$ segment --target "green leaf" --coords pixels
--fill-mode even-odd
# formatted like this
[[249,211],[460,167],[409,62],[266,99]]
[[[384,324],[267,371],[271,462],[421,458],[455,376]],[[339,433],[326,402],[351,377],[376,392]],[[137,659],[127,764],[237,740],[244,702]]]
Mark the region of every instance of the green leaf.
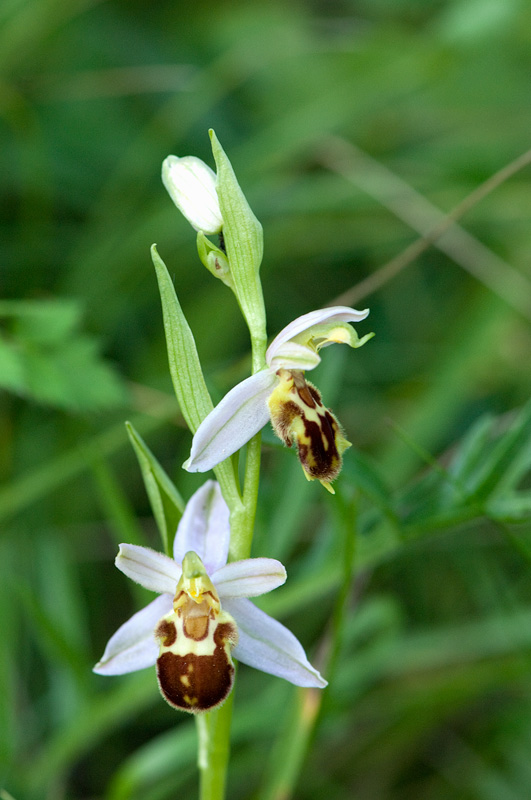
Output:
[[164,550],[168,555],[170,554],[174,536],[178,522],[185,508],[185,503],[177,489],[136,429],[130,422],[125,422],[126,427],[129,438],[136,454],[153,513],[162,538]]
[[492,414],[485,414],[473,423],[462,439],[449,467],[449,472],[465,488],[480,465],[485,455],[485,450],[492,438],[496,420]]
[[476,496],[486,498],[502,484],[507,473],[511,471],[513,464],[519,457],[522,451],[528,447],[531,430],[531,402],[523,408],[518,417],[510,428],[495,444],[490,451],[486,453],[476,476],[475,491]]
[[16,317],[11,331],[0,337],[0,387],[40,403],[73,411],[90,411],[119,406],[127,402],[127,391],[124,383],[114,368],[100,357],[97,341],[77,331],[78,315],[74,314],[72,304],[68,302],[63,314],[60,302],[12,304],[7,315],[5,303],[0,306],[0,315]]
[[237,298],[253,338],[265,340],[265,308],[259,274],[263,253],[263,236],[262,227],[252,211],[240,187],[231,164],[212,129],[210,133],[213,153],[216,162],[218,182],[217,189],[223,220],[223,234],[232,277]]
[[[167,269],[154,244],[151,249],[151,253],[157,276],[162,306],[170,372],[179,407],[190,430],[194,433],[202,421],[214,408],[204,378],[193,334],[183,313]],[[234,469],[231,459],[227,459],[218,465],[214,470],[226,501],[232,511],[241,505],[240,495],[237,487]]]
[[16,333],[18,337],[45,345],[59,345],[65,341],[67,337],[79,330],[82,318],[82,309],[76,301],[61,298],[53,300],[39,301],[22,301],[18,303],[13,303],[13,311],[16,316]]
[[150,249],[157,276],[162,306],[170,372],[179,407],[190,430],[195,433],[201,422],[213,408],[213,405],[204,378],[193,334],[184,315],[167,269],[159,255],[155,245]]
[[0,386],[5,389],[16,393],[23,394],[26,388],[25,383],[23,359],[15,344],[6,340],[0,335]]

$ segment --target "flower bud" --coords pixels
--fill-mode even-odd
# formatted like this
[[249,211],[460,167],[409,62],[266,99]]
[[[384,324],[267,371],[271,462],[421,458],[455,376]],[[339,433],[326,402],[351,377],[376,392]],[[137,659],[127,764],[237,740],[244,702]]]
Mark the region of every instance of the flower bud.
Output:
[[223,223],[216,188],[217,176],[201,159],[193,156],[188,156],[180,158],[170,154],[164,161],[162,167],[162,180],[172,200],[193,227],[207,235],[220,233]]

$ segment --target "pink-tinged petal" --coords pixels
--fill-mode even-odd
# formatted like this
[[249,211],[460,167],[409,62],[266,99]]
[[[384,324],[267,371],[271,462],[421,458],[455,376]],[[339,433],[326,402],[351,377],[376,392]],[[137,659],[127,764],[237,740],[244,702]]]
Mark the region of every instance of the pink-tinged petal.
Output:
[[245,664],[285,679],[298,686],[323,688],[328,684],[307,659],[301,644],[293,634],[283,625],[259,609],[249,600],[237,598],[225,599],[223,606],[234,618],[238,624],[239,640],[233,651],[234,657]]
[[232,389],[203,421],[197,430],[193,438],[190,457],[182,466],[189,472],[205,472],[230,456],[244,445],[265,425],[269,418],[267,400],[277,381],[276,376],[268,370],[263,370],[246,379]]
[[172,609],[172,597],[168,595],[162,595],[134,615],[116,631],[109,641],[101,659],[95,666],[93,670],[96,674],[107,675],[119,675],[139,670],[155,665],[159,651],[159,647],[154,637],[154,632],[158,621]]
[[260,595],[268,592],[283,584],[286,579],[286,572],[284,567],[278,560],[267,558],[254,558],[229,563],[217,570],[211,577],[223,606],[225,598],[236,597],[251,597]]
[[202,561],[209,575],[226,564],[228,554],[230,538],[229,509],[222,495],[218,484],[211,480],[205,483],[191,498],[187,504],[177,529],[177,533],[174,542],[174,557],[176,562],[181,563],[187,551],[194,551]]
[[269,364],[270,369],[276,372],[278,369],[296,370],[300,370],[304,371],[313,369],[320,363],[321,359],[317,352],[304,345],[294,342],[289,341],[277,346],[274,354],[271,358]]
[[181,576],[181,570],[174,560],[163,554],[144,547],[128,544],[121,544],[115,564],[125,575],[149,590],[174,596],[177,584]]
[[292,322],[280,332],[270,345],[266,353],[266,361],[269,365],[276,355],[279,346],[297,336],[303,332],[316,325],[331,322],[357,322],[366,318],[369,313],[369,308],[361,311],[341,306],[336,306],[313,311],[299,317]]

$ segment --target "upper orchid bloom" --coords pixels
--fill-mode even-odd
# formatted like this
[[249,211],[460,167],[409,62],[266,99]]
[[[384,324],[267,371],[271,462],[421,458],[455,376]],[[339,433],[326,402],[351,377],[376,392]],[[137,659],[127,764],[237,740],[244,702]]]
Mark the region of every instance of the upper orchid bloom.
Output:
[[220,233],[223,223],[216,187],[217,177],[211,168],[200,159],[194,156],[187,156],[180,158],[170,154],[164,161],[162,167],[162,180],[172,200],[196,231],[209,235]]
[[206,471],[236,452],[259,431],[270,418],[276,433],[288,447],[296,443],[302,467],[308,480],[318,479],[333,494],[331,483],[340,472],[342,452],[350,446],[332,412],[323,405],[318,390],[304,378],[304,372],[315,368],[320,362],[319,350],[334,343],[345,343],[354,348],[360,347],[375,334],[369,333],[360,339],[349,323],[364,320],[369,313],[368,309],[361,311],[345,307],[337,306],[314,311],[297,318],[279,333],[266,352],[266,368],[246,379],[232,389],[203,421],[194,435],[190,456],[183,466],[189,471]]
[[195,713],[212,709],[224,701],[232,689],[234,670],[231,655],[244,663],[287,680],[299,686],[325,687],[326,682],[308,661],[300,643],[288,629],[259,609],[246,598],[263,594],[283,584],[287,576],[281,562],[267,558],[247,559],[227,564],[230,535],[229,512],[217,483],[208,480],[191,498],[180,521],[174,543],[173,558],[140,546],[121,544],[115,564],[124,574],[160,596],[122,625],[110,639],[94,671],[103,675],[118,675],[157,665],[158,682],[163,697],[174,707]]

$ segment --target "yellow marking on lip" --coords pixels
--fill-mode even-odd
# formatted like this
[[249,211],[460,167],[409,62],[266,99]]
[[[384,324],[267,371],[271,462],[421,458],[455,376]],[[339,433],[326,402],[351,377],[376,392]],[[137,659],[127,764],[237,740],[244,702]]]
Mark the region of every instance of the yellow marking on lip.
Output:
[[169,704],[176,708],[194,713],[205,711],[220,705],[231,691],[234,679],[234,668],[231,656],[232,647],[236,644],[238,636],[236,626],[231,616],[225,612],[221,612],[219,622],[211,633],[215,647],[212,655],[198,655],[192,652],[182,656],[176,653],[178,641],[171,647],[161,646],[159,657],[157,661],[157,674],[160,691]]
[[187,704],[191,706],[196,706],[198,703],[198,698],[196,697],[191,697],[188,695],[184,695],[183,699],[184,699]]
[[331,411],[323,405],[320,394],[314,386],[306,381],[303,373],[299,371],[278,370],[279,383],[270,396],[268,401],[272,424],[276,433],[288,447],[296,444],[301,465],[308,480],[319,480],[326,489],[334,493],[330,484],[340,472],[342,461],[341,454],[351,445],[344,436],[341,427]]
[[199,557],[194,552],[188,552],[183,559],[183,572],[177,588],[174,600],[174,610],[160,620],[155,631],[160,647],[157,663],[157,676],[161,692],[166,701],[175,708],[193,713],[199,713],[216,707],[222,703],[231,691],[234,679],[234,668],[230,652],[238,640],[237,626],[231,615],[221,609],[217,593]]

